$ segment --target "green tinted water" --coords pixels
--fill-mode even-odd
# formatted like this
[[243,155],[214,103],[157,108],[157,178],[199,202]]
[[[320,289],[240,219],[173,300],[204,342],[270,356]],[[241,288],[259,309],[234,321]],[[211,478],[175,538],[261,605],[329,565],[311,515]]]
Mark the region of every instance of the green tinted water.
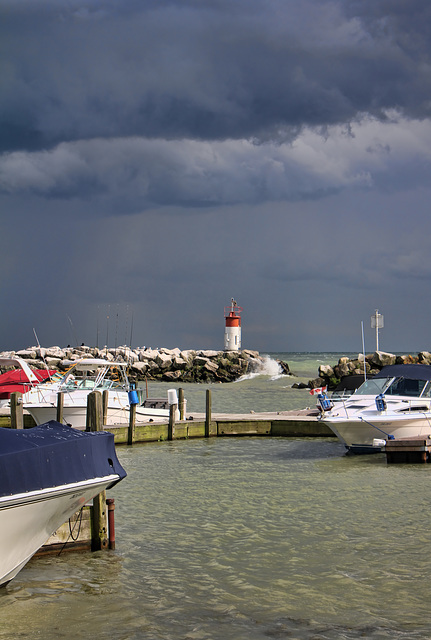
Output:
[[431,625],[428,614],[431,567],[430,554],[429,465],[388,466],[383,455],[351,458],[345,456],[343,446],[333,439],[223,438],[142,445],[119,448],[120,459],[130,475],[109,493],[116,499],[117,551],[92,554],[76,554],[35,560],[0,593],[1,620],[0,638],[75,638],[223,640],[373,638],[431,638]]

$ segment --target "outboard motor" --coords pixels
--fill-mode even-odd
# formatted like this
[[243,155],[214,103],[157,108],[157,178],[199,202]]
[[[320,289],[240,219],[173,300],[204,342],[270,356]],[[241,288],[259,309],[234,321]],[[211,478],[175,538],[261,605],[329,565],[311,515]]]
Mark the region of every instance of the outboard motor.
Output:
[[376,396],[375,400],[376,406],[378,411],[385,411],[387,407],[387,404],[383,394],[380,394]]
[[333,405],[333,404],[327,397],[325,393],[320,393],[322,394],[318,394],[318,398],[322,411],[328,411],[332,409]]

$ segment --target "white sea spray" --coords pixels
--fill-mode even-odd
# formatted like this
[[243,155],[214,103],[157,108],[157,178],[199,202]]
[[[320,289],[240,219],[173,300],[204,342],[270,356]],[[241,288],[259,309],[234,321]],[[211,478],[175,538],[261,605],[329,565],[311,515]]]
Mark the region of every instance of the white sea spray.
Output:
[[271,380],[276,380],[282,377],[283,375],[282,369],[279,363],[268,355],[264,355],[261,359],[255,363],[255,367],[253,371],[245,375],[240,377],[236,382],[240,382],[245,380],[249,380],[261,376],[269,376]]

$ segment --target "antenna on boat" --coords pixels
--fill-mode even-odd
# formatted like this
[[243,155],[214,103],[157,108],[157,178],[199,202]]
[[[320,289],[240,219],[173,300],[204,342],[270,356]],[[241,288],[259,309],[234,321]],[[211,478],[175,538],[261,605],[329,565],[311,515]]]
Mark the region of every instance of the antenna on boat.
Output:
[[67,319],[68,318],[71,328],[73,337],[75,341],[75,345],[78,346],[78,341],[73,323],[69,315],[66,314]]
[[366,381],[367,380],[366,371],[365,349],[364,330],[364,325],[363,321],[361,321],[362,339],[363,360],[364,370],[364,381]]
[[[49,372],[49,371],[45,358],[42,354],[41,346],[36,332],[35,328],[33,328],[33,332],[36,339],[37,345],[40,351],[40,357],[41,357],[47,371]],[[51,376],[48,377],[51,378]]]
[[97,308],[96,327],[96,347],[98,350],[99,346],[99,310],[100,308],[98,304]]
[[110,305],[108,305],[107,321],[106,334],[106,347],[108,350],[109,346],[108,342],[109,328],[109,319],[110,309]]
[[134,312],[132,308],[131,322],[130,337],[130,347],[132,350],[132,342],[133,326]]
[[128,345],[127,338],[128,329],[129,311],[129,305],[126,305],[126,309],[125,324],[125,345]]
[[114,344],[115,350],[115,355],[117,358],[117,348],[118,330],[119,311],[119,304],[117,304],[116,324],[115,333],[115,346]]

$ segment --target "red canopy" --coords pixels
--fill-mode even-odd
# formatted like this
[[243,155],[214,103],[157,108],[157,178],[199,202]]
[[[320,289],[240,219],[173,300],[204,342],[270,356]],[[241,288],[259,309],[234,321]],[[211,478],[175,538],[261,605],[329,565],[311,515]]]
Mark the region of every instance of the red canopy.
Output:
[[[26,373],[21,369],[16,369],[0,374],[0,399],[9,399],[12,392],[17,392],[25,393],[34,386],[28,380]],[[56,373],[56,371],[54,370],[33,370],[40,383]]]

